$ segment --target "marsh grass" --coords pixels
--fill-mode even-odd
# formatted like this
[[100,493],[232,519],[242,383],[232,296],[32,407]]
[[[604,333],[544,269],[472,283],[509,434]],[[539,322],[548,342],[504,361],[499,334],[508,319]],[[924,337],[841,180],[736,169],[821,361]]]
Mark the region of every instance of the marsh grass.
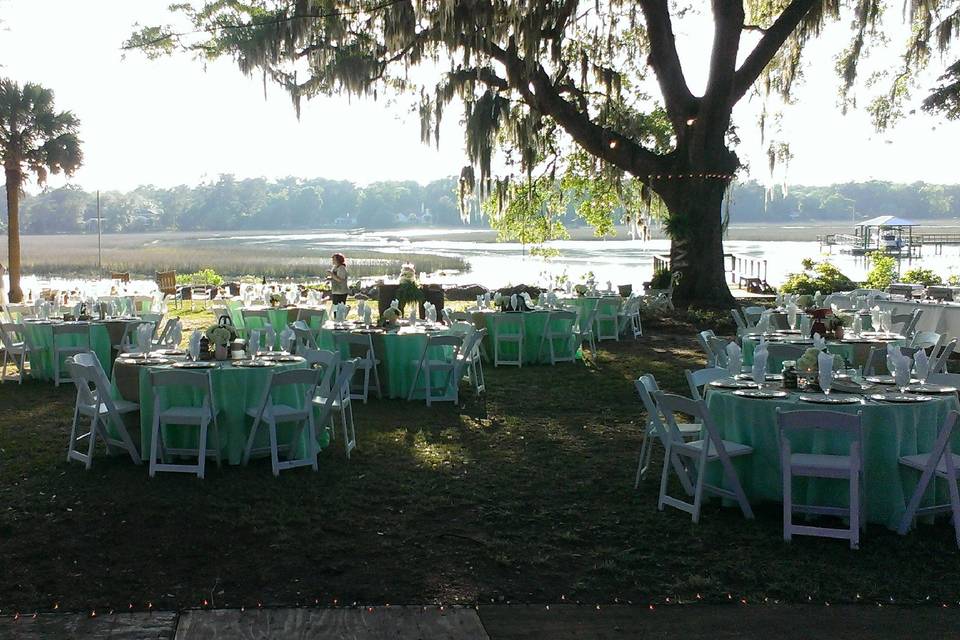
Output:
[[[658,463],[639,490],[632,487],[644,420],[631,381],[650,371],[668,391],[684,391],[683,369],[703,366],[691,326],[674,317],[651,319],[644,340],[603,344],[592,365],[487,369],[488,393],[479,400],[466,393],[463,408],[377,400],[356,407],[359,448],[347,462],[340,439],[321,454],[319,473],[298,469],[273,479],[267,461],[209,471],[206,480],[168,474],[149,479],[145,467],[99,453],[91,472],[63,461],[74,393],[44,383],[0,384],[0,576],[0,610],[9,611],[118,609],[197,607],[205,600],[216,607],[264,604],[560,602],[663,602],[665,598],[796,602],[897,601],[953,602],[960,591],[960,573],[951,569],[956,550],[951,526],[942,522],[901,537],[875,524],[867,527],[859,552],[838,541],[803,538],[783,543],[779,504],[756,504],[754,522],[711,499],[698,526],[678,511],[657,512]],[[212,320],[200,307],[182,311],[190,326]]]
[[[102,239],[102,256],[103,272],[129,272],[135,278],[153,278],[156,271],[175,270],[179,273],[193,273],[209,267],[229,279],[236,279],[246,275],[264,276],[271,279],[323,278],[330,266],[330,250],[325,247],[314,247],[309,245],[257,243],[252,239],[230,239],[209,234],[168,233],[164,234],[126,234],[104,235]],[[98,249],[96,236],[84,235],[60,236],[22,236],[23,272],[40,276],[77,277],[98,275]],[[463,259],[422,253],[386,253],[369,249],[348,251],[350,279],[398,275],[403,262],[413,262],[421,272],[465,271],[470,267]]]

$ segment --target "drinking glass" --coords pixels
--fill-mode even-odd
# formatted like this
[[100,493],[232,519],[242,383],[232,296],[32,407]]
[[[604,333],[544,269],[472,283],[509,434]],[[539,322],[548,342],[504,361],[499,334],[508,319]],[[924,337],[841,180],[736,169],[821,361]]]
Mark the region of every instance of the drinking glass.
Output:
[[788,322],[792,331],[796,331],[798,317],[797,316],[797,311],[794,309],[789,309],[787,316]]

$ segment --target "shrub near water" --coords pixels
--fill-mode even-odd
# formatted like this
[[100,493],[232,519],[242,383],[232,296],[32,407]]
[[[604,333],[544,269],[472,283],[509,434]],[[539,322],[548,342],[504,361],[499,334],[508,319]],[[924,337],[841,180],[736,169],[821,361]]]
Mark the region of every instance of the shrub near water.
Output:
[[818,291],[825,295],[841,291],[848,291],[856,288],[856,284],[845,275],[835,266],[827,261],[817,262],[810,259],[805,259],[801,262],[804,272],[789,274],[787,280],[780,288],[781,292],[802,295],[814,295]]
[[930,269],[916,267],[906,271],[901,278],[901,282],[912,284],[919,284],[925,286],[935,286],[943,284],[943,279]]
[[865,287],[874,289],[885,290],[896,278],[896,260],[892,257],[879,252],[875,252],[868,255],[872,265],[865,282]]

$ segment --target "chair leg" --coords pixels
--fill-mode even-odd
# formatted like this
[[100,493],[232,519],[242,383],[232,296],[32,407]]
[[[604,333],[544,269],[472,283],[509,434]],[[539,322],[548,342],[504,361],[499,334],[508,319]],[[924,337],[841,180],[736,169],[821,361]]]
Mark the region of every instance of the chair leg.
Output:
[[75,449],[76,445],[76,435],[79,419],[79,410],[75,407],[71,430],[68,445],[68,450],[66,458],[69,463],[72,458],[72,453]]
[[648,429],[644,436],[639,456],[635,480],[634,488],[637,489],[641,480],[645,474],[646,470],[646,466],[644,464],[644,458],[648,455],[648,451],[650,447],[650,434]]
[[246,446],[242,458],[242,465],[246,466],[248,464],[255,438],[261,422],[261,417],[258,416],[255,420],[250,432]]
[[268,423],[268,431],[270,440],[271,460],[272,472],[275,477],[279,477],[279,455],[277,439],[277,425],[275,421],[271,420]]
[[672,460],[673,456],[672,447],[668,444],[666,448],[661,476],[660,488],[658,502],[658,510],[663,512],[664,506],[664,499],[667,494],[667,489],[669,470],[672,465]]
[[85,467],[88,471],[91,467],[94,453],[95,445],[99,422],[99,416],[95,415],[94,416],[91,422],[88,447],[87,459],[85,463]]
[[207,450],[206,441],[207,443],[208,421],[205,417],[201,423],[199,431],[198,454],[198,466],[197,475],[199,479],[204,479],[205,475],[205,466]]
[[922,474],[904,513],[897,531],[901,535],[905,535],[912,525],[916,512],[932,478],[933,474],[932,469],[926,469]]
[[860,475],[858,471],[852,475],[850,482],[850,512],[849,523],[851,536],[850,541],[850,547],[855,550],[859,548],[860,528],[860,502],[861,498],[860,493]]
[[958,487],[957,479],[948,477],[952,517],[955,533],[955,537],[958,548],[960,548],[960,490]]
[[788,465],[783,465],[782,475],[783,495],[783,537],[785,541],[790,542],[792,538],[792,480],[791,470]]
[[692,520],[693,524],[698,524],[703,500],[703,495],[705,479],[706,463],[702,463],[698,465],[697,478],[696,484],[694,490],[694,498]]
[[149,468],[148,474],[150,478],[155,477],[157,459],[159,454],[159,432],[160,426],[159,419],[159,415],[155,415],[153,420],[151,432],[151,444]]

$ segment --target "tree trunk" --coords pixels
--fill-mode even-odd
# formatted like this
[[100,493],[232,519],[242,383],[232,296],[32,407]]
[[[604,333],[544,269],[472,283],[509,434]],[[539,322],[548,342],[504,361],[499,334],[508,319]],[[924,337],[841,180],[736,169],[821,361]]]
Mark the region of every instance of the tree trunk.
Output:
[[673,302],[679,306],[693,306],[707,308],[729,309],[736,305],[726,281],[722,239],[722,208],[727,181],[716,178],[684,178],[672,180],[677,185],[659,191],[670,213],[669,229],[672,240],[670,257],[672,273],[680,275],[673,289]]
[[19,199],[21,184],[21,174],[19,168],[9,168],[5,169],[6,179],[6,188],[8,223],[8,261],[9,287],[8,298],[10,303],[17,303],[22,302],[23,296],[20,284],[21,266],[20,251],[19,216]]

